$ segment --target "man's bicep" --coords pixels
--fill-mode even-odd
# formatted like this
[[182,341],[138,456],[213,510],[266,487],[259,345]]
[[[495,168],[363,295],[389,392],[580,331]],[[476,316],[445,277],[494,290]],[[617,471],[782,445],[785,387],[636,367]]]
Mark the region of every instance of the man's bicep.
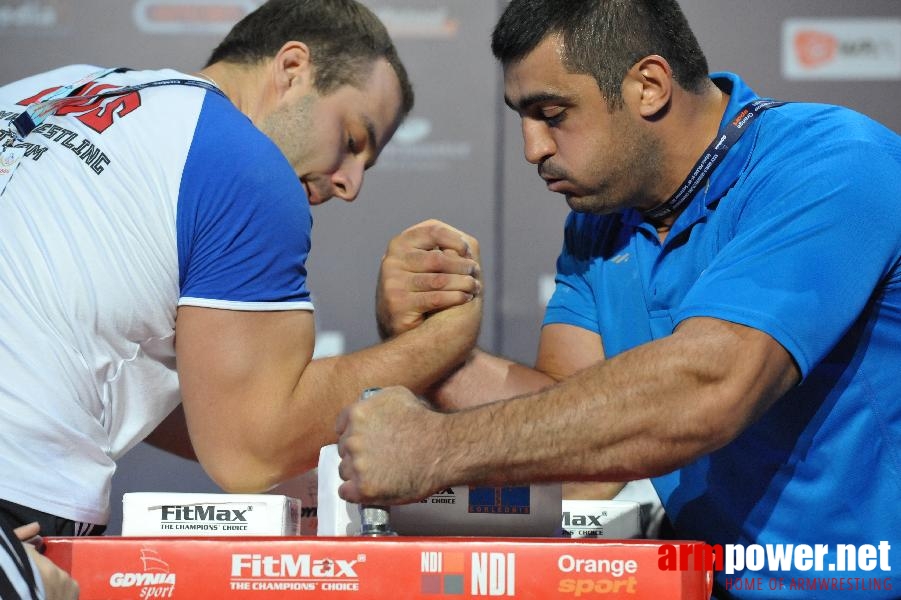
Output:
[[559,381],[578,371],[604,359],[604,352],[601,338],[598,334],[583,328],[565,324],[554,323],[546,325],[542,328],[535,368],[545,374]]
[[187,429],[183,405],[178,405],[143,441],[157,448],[190,460],[198,460],[191,444]]
[[182,399],[191,440],[202,464],[228,453],[227,448],[240,449],[243,442],[256,443],[246,437],[253,435],[254,423],[277,418],[279,410],[288,401],[302,373],[312,358],[315,332],[313,312],[304,310],[268,311],[263,312],[223,310],[182,305],[178,311],[176,326],[176,352]]
[[[691,380],[672,382],[675,388],[690,389],[692,380],[698,387],[698,394],[703,393],[702,385],[711,389],[709,408],[711,419],[721,419],[724,425],[721,429],[727,430],[726,423],[739,423],[743,429],[799,382],[801,378],[800,369],[789,351],[766,331],[716,318],[698,317],[679,322],[673,334],[659,342],[667,344],[665,352],[677,356],[693,376]],[[654,364],[662,364],[666,357],[662,356]]]

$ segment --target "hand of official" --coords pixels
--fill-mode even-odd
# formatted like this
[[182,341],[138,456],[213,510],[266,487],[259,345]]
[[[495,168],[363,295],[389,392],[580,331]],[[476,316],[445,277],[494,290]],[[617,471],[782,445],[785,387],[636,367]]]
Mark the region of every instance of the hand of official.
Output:
[[[77,583],[69,574],[43,555],[30,543],[23,543],[27,553],[35,564],[42,582],[47,600],[76,600],[79,596],[79,587]],[[15,528],[15,533],[19,540],[24,541],[36,536],[39,532],[39,526],[36,522]]]
[[338,452],[341,459],[339,474],[343,481],[338,490],[340,496],[349,502],[386,505],[410,503],[427,496],[443,486],[438,469],[443,450],[437,433],[445,416],[430,409],[405,387],[389,387],[361,402],[349,406],[339,417],[336,428],[339,435]]
[[478,296],[481,291],[479,247],[476,239],[440,221],[428,220],[408,228],[390,241],[381,264],[376,297],[376,315],[381,339],[388,339],[418,326],[432,313],[463,304]]

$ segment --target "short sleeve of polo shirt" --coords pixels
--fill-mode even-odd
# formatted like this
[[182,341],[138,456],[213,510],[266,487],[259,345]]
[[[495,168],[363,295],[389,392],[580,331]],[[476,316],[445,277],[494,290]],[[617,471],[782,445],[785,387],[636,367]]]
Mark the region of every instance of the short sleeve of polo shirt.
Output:
[[898,269],[901,251],[901,187],[901,148],[898,137],[865,117],[838,107],[790,104],[770,111],[761,120],[755,147],[744,170],[732,190],[721,201],[717,211],[728,211],[733,233],[688,292],[673,315],[675,324],[690,317],[706,316],[736,322],[768,333],[792,354],[804,377],[824,358],[859,317],[881,283]]
[[596,217],[575,213],[569,213],[564,228],[564,244],[556,265],[555,288],[546,308],[543,324],[566,324],[576,326],[600,334],[600,326],[597,318],[598,310],[588,276],[590,269],[590,249],[593,245],[592,236],[586,233],[594,229],[588,225],[594,222]]
[[180,187],[176,221],[179,259],[180,305],[243,310],[313,310],[306,284],[305,262],[310,251],[312,220],[309,203],[304,190],[289,164],[277,147],[219,94],[207,93],[186,162]]

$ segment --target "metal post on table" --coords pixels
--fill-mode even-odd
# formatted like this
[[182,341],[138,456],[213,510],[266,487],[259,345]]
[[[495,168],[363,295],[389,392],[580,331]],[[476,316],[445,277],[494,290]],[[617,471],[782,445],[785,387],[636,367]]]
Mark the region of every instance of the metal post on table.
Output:
[[[397,534],[392,528],[390,524],[390,509],[386,506],[361,504],[359,508],[361,531],[361,536],[377,537],[384,536],[396,536]],[[360,397],[360,401],[365,400],[378,392],[382,388],[376,387],[364,389]]]

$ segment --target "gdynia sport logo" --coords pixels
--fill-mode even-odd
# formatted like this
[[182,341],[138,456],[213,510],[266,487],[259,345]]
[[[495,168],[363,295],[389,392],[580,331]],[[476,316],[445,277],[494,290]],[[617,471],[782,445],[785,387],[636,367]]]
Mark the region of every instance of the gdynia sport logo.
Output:
[[727,589],[852,591],[861,590],[892,590],[893,576],[890,559],[891,544],[884,540],[875,545],[837,544],[834,553],[828,544],[772,544],[680,545],[664,544],[660,546],[658,563],[659,569],[668,571],[713,570],[736,576],[724,578],[721,582]]

